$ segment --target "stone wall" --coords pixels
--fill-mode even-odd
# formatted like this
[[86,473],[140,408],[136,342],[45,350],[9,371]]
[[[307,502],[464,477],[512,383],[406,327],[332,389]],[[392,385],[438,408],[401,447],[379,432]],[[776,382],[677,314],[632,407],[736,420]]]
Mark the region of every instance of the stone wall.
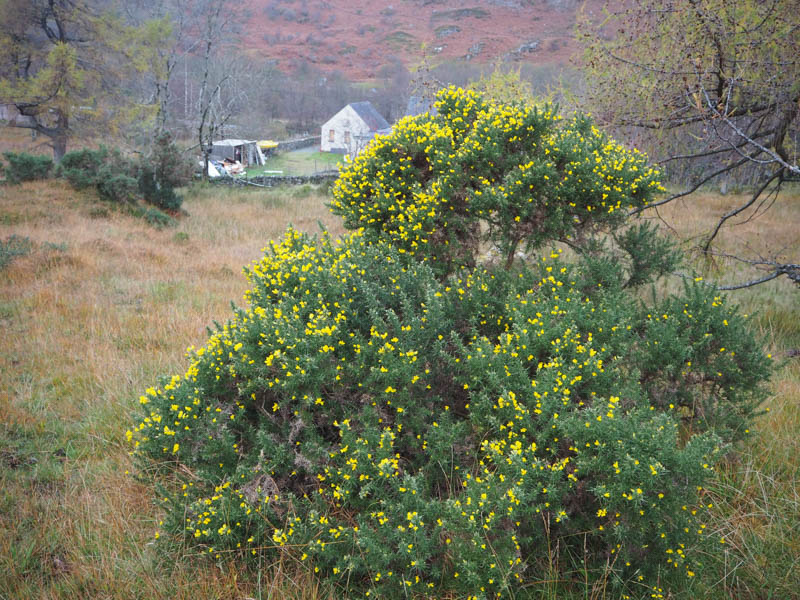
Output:
[[279,152],[286,152],[315,145],[319,147],[321,139],[319,135],[299,139],[279,142],[276,150]]
[[274,187],[286,185],[320,184],[333,181],[337,179],[339,174],[337,170],[330,170],[315,173],[311,175],[301,176],[273,176],[263,175],[250,178],[242,177],[221,177],[208,180],[214,184],[229,185],[250,185],[260,187]]

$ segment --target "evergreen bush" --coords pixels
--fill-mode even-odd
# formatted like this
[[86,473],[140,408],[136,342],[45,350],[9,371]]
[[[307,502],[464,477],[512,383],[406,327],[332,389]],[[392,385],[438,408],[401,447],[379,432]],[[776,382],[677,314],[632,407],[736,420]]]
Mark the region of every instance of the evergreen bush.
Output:
[[145,209],[143,213],[143,218],[150,224],[160,229],[166,227],[173,227],[177,225],[176,220],[156,207],[150,206]]
[[65,178],[76,189],[84,189],[98,185],[101,181],[101,172],[109,156],[108,150],[102,146],[96,150],[86,148],[69,152],[64,155],[57,168],[57,176]]
[[132,203],[136,201],[138,188],[137,180],[124,174],[117,173],[105,165],[100,171],[96,186],[98,193],[102,199],[115,203],[124,204]]
[[83,149],[66,153],[58,167],[57,175],[67,179],[71,185],[77,189],[96,188],[101,198],[115,203],[130,204],[140,198],[157,209],[175,211],[180,208],[182,201],[174,189],[188,182],[190,170],[169,135],[165,133],[156,139],[147,156],[135,161],[125,158],[118,150],[110,151],[102,146],[97,150]]
[[170,134],[165,132],[156,138],[147,157],[140,161],[138,168],[138,183],[139,189],[145,201],[162,210],[171,211],[176,211],[180,209],[182,202],[180,195],[176,192],[176,188],[187,184],[191,177],[191,167],[178,149]]
[[[651,227],[626,224],[625,210],[649,202],[660,186],[643,156],[608,139],[583,116],[561,120],[554,108],[490,103],[477,94],[449,88],[438,95],[438,115],[403,119],[389,136],[378,139],[341,174],[331,206],[353,232],[340,241],[290,230],[245,272],[251,285],[242,307],[199,348],[189,348],[187,372],[161,380],[140,397],[143,419],[126,434],[143,469],[161,465],[165,514],[158,536],[178,548],[192,543],[214,558],[230,551],[256,559],[286,557],[328,580],[342,597],[535,597],[550,583],[567,592],[609,589],[616,597],[647,596],[687,587],[702,565],[698,547],[712,537],[703,524],[704,484],[733,441],[746,434],[761,399],[770,364],[735,309],[700,281],[689,281],[680,294],[643,304],[636,289],[671,269],[678,259]],[[569,250],[549,249],[559,239]]]
[[57,175],[66,179],[76,189],[86,189],[93,186],[103,200],[118,204],[131,204],[136,202],[138,194],[138,185],[137,180],[131,176],[136,174],[136,169],[134,163],[125,157],[117,150],[110,151],[102,145],[98,150],[86,149],[77,150],[65,154],[57,169]]
[[44,179],[48,178],[53,166],[53,161],[50,157],[43,155],[34,155],[23,152],[6,152],[3,154],[8,164],[3,169],[7,181],[12,184],[18,184],[25,181],[31,181]]

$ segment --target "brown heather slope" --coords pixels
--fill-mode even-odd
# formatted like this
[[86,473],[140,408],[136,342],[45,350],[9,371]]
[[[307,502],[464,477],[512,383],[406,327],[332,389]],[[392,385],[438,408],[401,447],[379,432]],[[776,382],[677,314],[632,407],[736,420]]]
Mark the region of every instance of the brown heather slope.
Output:
[[381,67],[398,59],[411,69],[418,64],[424,51],[434,63],[456,60],[468,60],[482,64],[490,63],[500,57],[537,64],[565,65],[575,52],[574,25],[579,9],[598,15],[603,0],[408,0],[374,1],[370,0],[246,0],[247,22],[244,32],[246,49],[264,58],[275,60],[280,68],[289,69],[302,62],[309,62],[326,70],[338,70],[353,81],[375,78]]

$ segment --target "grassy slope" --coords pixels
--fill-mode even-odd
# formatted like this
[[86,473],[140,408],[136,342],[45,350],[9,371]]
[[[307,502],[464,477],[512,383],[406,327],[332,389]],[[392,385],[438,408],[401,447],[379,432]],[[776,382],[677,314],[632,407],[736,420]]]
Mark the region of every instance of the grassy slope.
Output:
[[[4,343],[0,345],[0,598],[268,598],[313,598],[322,596],[315,583],[273,573],[286,565],[270,565],[254,577],[237,572],[232,564],[160,556],[151,541],[158,516],[153,504],[154,490],[126,474],[130,467],[123,435],[138,409],[137,396],[160,375],[184,371],[183,348],[204,342],[206,325],[227,318],[230,300],[239,301],[246,286],[241,267],[258,257],[267,240],[279,237],[289,222],[302,229],[315,231],[318,218],[337,236],[340,227],[324,208],[324,197],[305,188],[268,190],[199,189],[184,204],[190,215],[175,229],[156,230],[129,216],[103,210],[101,205],[56,182],[0,188],[0,241],[12,234],[30,237],[35,249],[0,272],[0,321]],[[721,470],[713,495],[715,521],[708,526],[726,540],[727,554],[708,579],[717,598],[797,598],[796,562],[800,552],[798,469],[800,462],[800,359],[788,359],[773,381],[768,407],[772,411],[758,423],[758,432],[739,457]],[[755,322],[778,359],[800,345],[797,291],[781,281],[736,295],[748,310],[760,310]],[[763,228],[775,243],[797,243],[795,228],[800,207],[797,197],[779,206],[771,221],[740,227],[735,234],[749,240]],[[669,216],[688,234],[736,199],[706,196],[694,201],[689,212],[676,205]]]

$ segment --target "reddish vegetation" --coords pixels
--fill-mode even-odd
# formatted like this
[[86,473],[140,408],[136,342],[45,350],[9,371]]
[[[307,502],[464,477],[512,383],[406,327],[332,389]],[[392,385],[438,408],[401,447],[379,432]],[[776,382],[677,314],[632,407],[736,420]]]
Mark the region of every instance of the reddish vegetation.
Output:
[[[573,32],[576,14],[583,3],[576,0],[397,0],[378,2],[371,0],[248,0],[247,46],[264,58],[276,60],[281,68],[288,69],[304,60],[328,71],[338,70],[353,80],[376,78],[381,67],[398,59],[411,68],[420,62],[424,46],[431,63],[465,58],[481,64],[490,63],[501,56],[537,64],[565,64],[576,49]],[[587,0],[585,10],[598,11],[602,0]]]

